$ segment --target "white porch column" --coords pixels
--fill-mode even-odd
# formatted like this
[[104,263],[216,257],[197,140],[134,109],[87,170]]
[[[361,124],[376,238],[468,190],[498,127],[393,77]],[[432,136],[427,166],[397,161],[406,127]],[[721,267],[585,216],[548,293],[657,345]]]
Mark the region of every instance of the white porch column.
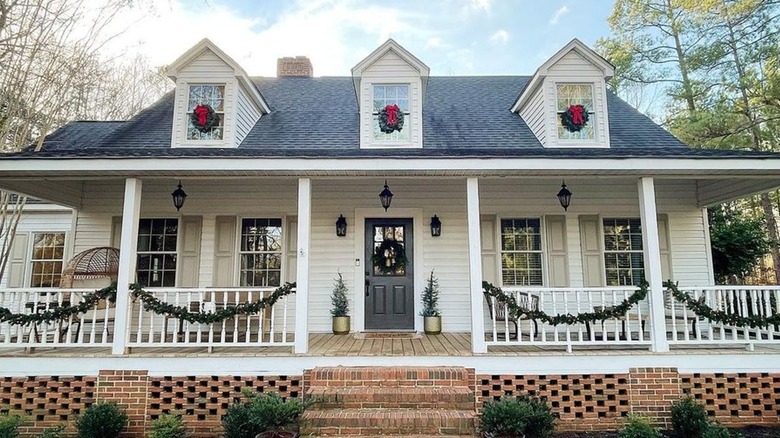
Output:
[[119,263],[119,269],[117,283],[116,314],[114,324],[114,335],[112,349],[112,354],[120,355],[125,353],[129,332],[129,285],[135,281],[136,274],[138,229],[139,223],[142,188],[142,180],[135,178],[127,178],[125,182],[125,188],[122,218]]
[[298,178],[298,218],[297,239],[298,243],[296,289],[295,338],[294,353],[306,353],[308,349],[308,301],[309,279],[309,263],[311,224],[311,178]]
[[651,336],[652,342],[651,350],[655,352],[666,352],[670,350],[666,333],[666,326],[663,296],[661,260],[654,182],[652,177],[641,177],[638,182],[639,205],[643,239],[645,276],[649,284],[648,298],[650,307]]
[[482,299],[483,301],[482,284],[482,266],[480,218],[479,191],[478,178],[472,177],[467,179],[467,207],[469,248],[471,321],[472,331],[471,335],[472,349],[473,353],[486,353],[487,349],[484,332],[485,332]]

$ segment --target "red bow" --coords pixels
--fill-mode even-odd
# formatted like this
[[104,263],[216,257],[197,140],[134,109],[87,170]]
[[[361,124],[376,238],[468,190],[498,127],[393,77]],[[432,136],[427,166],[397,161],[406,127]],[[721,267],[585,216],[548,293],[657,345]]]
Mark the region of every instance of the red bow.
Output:
[[207,106],[197,105],[195,109],[194,108],[194,113],[198,118],[198,123],[201,127],[206,125],[206,118],[209,112],[209,107]]
[[581,105],[570,105],[569,110],[570,114],[571,112],[572,122],[575,125],[583,125],[584,123],[583,115],[584,111],[584,107]]
[[397,119],[396,112],[400,111],[399,110],[399,108],[396,103],[393,105],[388,105],[384,108],[387,114],[387,122],[388,126],[395,127],[397,124]]

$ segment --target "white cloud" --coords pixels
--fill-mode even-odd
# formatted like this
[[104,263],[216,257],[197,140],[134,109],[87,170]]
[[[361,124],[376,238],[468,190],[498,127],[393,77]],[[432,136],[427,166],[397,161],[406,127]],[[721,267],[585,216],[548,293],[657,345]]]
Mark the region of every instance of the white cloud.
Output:
[[440,37],[430,37],[426,42],[424,48],[425,49],[433,49],[441,48],[445,47]]
[[508,42],[509,38],[510,37],[508,32],[502,29],[497,31],[490,37],[490,41],[495,44],[504,44],[504,45]]
[[549,21],[549,24],[553,26],[557,25],[559,19],[570,12],[569,8],[565,5],[564,5],[556,11]]
[[491,7],[491,0],[471,0],[471,8],[477,10],[482,10],[486,12],[489,12]]

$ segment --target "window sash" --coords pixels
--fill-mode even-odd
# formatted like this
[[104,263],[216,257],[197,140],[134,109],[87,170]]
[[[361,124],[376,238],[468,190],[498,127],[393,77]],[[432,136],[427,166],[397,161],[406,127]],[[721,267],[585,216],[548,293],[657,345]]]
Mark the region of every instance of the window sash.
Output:
[[33,233],[33,244],[30,259],[31,270],[30,273],[30,287],[59,287],[64,261],[65,233]]
[[500,220],[501,273],[503,286],[543,286],[544,280],[544,254],[542,241],[541,218],[512,218]]
[[[575,84],[567,83],[565,84],[557,84],[556,89],[556,121],[558,138],[565,140],[595,140],[595,127],[597,123],[597,116],[595,110],[593,88],[593,84]],[[589,119],[587,124],[578,132],[571,132],[565,129],[561,121],[561,114],[569,109],[569,105],[583,104],[588,113]]]
[[645,278],[644,258],[641,223],[639,218],[604,218],[602,222],[604,251],[603,252],[606,286],[618,286],[639,285]]
[[[225,86],[217,84],[193,84],[189,86],[187,111],[186,116],[186,136],[187,140],[222,140],[224,133],[225,113],[224,109],[225,99]],[[191,118],[196,105],[205,102],[211,105],[218,117],[218,121],[209,132],[200,132],[193,124]]]
[[283,239],[284,233],[283,222],[282,218],[242,218],[241,223],[241,234],[238,248],[239,260],[239,286],[244,287],[276,287],[281,286],[282,268],[284,257],[284,243]]
[[[411,108],[410,87],[408,84],[386,84],[382,85],[373,85],[373,92],[372,100],[373,108],[372,114],[373,140],[394,142],[405,141],[410,141],[411,124],[410,109]],[[391,105],[396,103],[404,116],[404,122],[402,131],[395,131],[388,134],[381,131],[379,127],[379,112],[387,105]]]
[[143,287],[175,287],[177,270],[178,254],[178,234],[179,230],[177,218],[142,218],[139,222],[137,261],[136,274],[138,283]]

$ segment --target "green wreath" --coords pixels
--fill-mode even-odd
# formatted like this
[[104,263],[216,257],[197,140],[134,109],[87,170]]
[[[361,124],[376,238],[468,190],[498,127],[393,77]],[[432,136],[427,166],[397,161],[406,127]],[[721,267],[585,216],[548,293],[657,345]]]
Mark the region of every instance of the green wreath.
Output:
[[395,111],[396,123],[397,124],[391,125],[388,124],[388,113],[386,107],[379,111],[378,120],[380,130],[384,133],[389,134],[396,130],[400,132],[402,130],[404,123],[404,114],[402,110]]
[[[587,109],[582,105],[571,105],[567,110],[562,112],[560,116],[563,127],[570,132],[580,132],[589,120],[589,115]],[[581,118],[581,123],[579,123],[580,119],[575,122],[575,118]]]
[[191,115],[191,122],[193,126],[201,132],[205,133],[210,131],[218,122],[218,116],[211,105],[205,104],[207,105],[197,105]]
[[405,252],[404,246],[396,240],[384,239],[380,245],[376,248],[372,257],[373,266],[379,270],[383,274],[395,274],[401,268],[405,267],[408,261]]

